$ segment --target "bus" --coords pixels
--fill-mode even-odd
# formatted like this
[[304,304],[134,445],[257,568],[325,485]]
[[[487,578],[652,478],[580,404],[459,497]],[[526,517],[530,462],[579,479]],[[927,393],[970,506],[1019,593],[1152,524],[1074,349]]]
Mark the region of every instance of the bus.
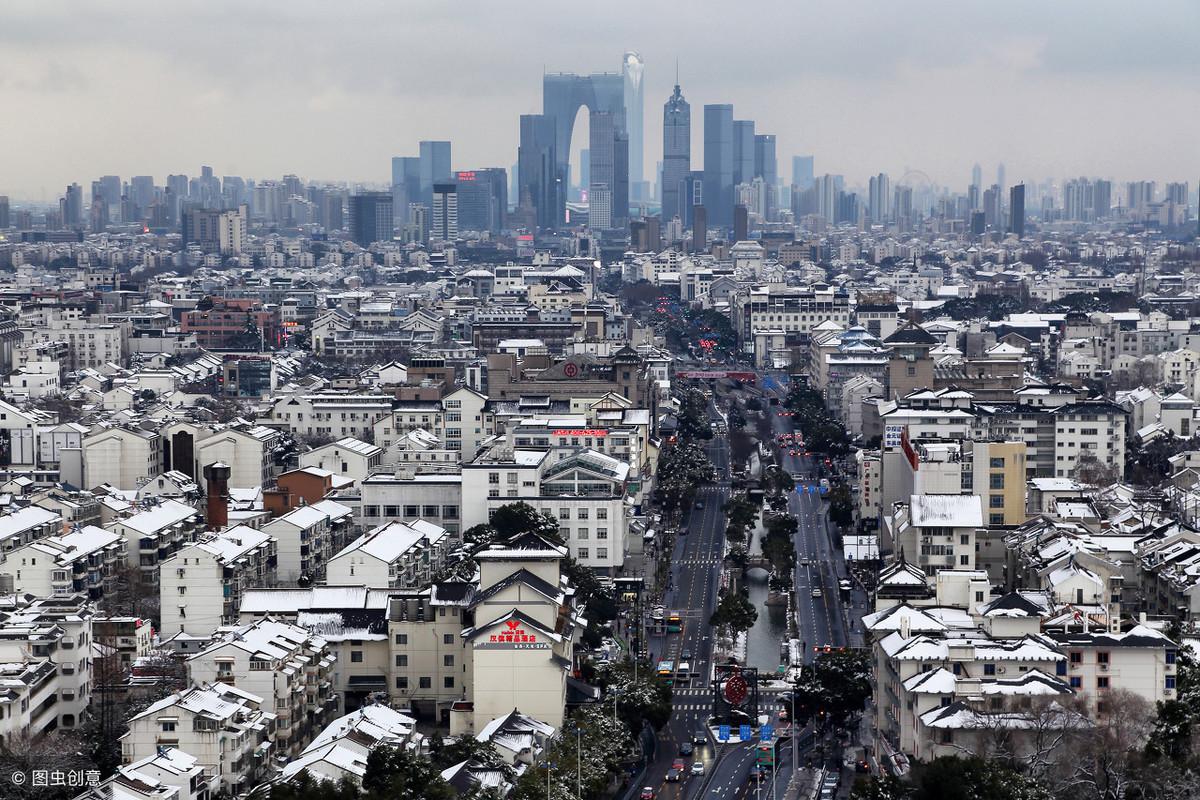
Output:
[[673,611],[668,615],[667,622],[667,633],[679,633],[682,627],[681,614],[677,611]]
[[657,669],[658,676],[666,681],[667,685],[673,685],[674,677],[674,662],[670,660],[664,660],[659,662]]

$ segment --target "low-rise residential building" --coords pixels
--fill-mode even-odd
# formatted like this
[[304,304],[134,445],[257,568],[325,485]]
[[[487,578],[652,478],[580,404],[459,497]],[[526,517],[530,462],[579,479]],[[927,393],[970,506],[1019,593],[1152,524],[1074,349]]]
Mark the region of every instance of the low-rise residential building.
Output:
[[96,601],[113,593],[120,572],[126,565],[126,541],[121,534],[93,526],[86,526],[61,535],[47,537],[11,551],[0,569],[0,573],[12,575],[17,591],[40,597],[63,596],[81,593]]
[[421,519],[410,524],[394,522],[373,529],[351,543],[330,559],[326,572],[326,581],[332,585],[363,584],[371,588],[415,589],[428,585],[443,566],[448,547],[452,541],[445,528]]
[[352,510],[346,506],[327,500],[313,505],[303,505],[267,523],[261,530],[276,538],[277,574],[280,581],[293,583],[303,577],[313,580],[322,578],[331,555],[352,524]]
[[169,499],[161,502],[148,499],[145,510],[108,524],[108,528],[124,537],[130,565],[141,568],[142,580],[148,585],[157,585],[160,564],[181,548],[186,543],[194,541],[205,525],[201,514],[189,504]]
[[250,588],[272,585],[275,581],[276,541],[270,534],[241,524],[220,532],[203,534],[198,541],[185,545],[175,554],[161,563],[159,576],[161,631],[168,636],[177,632],[206,637],[219,626],[236,622],[243,593]]

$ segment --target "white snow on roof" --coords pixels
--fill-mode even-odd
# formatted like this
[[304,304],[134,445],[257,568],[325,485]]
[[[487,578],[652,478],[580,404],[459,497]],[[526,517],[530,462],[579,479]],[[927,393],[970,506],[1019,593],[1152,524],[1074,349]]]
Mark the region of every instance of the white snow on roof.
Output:
[[910,495],[911,523],[919,527],[979,527],[983,525],[983,519],[981,499],[979,495]]
[[0,517],[0,540],[4,540],[22,533],[31,529],[57,520],[61,522],[60,514],[35,506],[30,506]]
[[197,516],[199,512],[191,506],[177,501],[169,499],[162,501],[159,505],[119,521],[120,524],[142,534],[154,534],[167,528]]

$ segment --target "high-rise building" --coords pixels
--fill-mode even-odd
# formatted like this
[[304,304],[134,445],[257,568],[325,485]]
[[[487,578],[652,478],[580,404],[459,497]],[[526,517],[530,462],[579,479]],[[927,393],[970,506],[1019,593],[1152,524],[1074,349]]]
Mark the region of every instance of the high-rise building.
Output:
[[460,231],[476,231],[497,233],[504,229],[507,210],[507,171],[502,168],[488,168],[476,170],[456,172],[458,227]]
[[733,242],[746,241],[749,237],[749,216],[747,206],[741,204],[734,206],[733,223]]
[[617,219],[615,206],[617,193],[616,183],[617,153],[619,142],[616,117],[608,112],[592,112],[589,116],[590,145],[589,150],[589,181],[588,192],[589,206],[588,225],[595,230],[605,230],[624,226]]
[[824,218],[831,223],[835,221],[837,213],[838,176],[827,174],[817,178],[815,183],[816,193],[816,214]]
[[367,191],[360,191],[349,196],[349,223],[348,227],[350,239],[361,246],[366,247],[375,242],[385,241],[390,242],[393,238],[394,219],[393,214],[393,201],[391,192]]
[[799,190],[804,190],[814,185],[815,180],[814,169],[814,157],[810,155],[804,155],[802,156],[794,156],[792,160],[792,184],[796,186]]
[[155,199],[155,186],[152,176],[133,176],[130,182],[130,198],[141,215],[145,215]]
[[971,186],[977,187],[977,188],[981,194],[983,190],[982,183],[982,169],[980,163],[975,163],[972,168],[971,177]]
[[633,199],[643,201],[648,199],[647,183],[644,177],[644,94],[643,81],[644,63],[640,54],[633,52],[625,52],[622,71],[624,83],[625,120],[628,137],[629,166],[628,177]]
[[558,183],[556,143],[556,126],[553,117],[543,115],[520,115],[520,141],[518,155],[518,205],[529,204],[535,209],[537,227],[553,231],[562,223],[565,206],[561,194],[563,188]]
[[908,230],[912,228],[914,221],[913,188],[906,185],[898,185],[893,192],[891,215],[899,230]]
[[445,182],[451,179],[451,142],[445,141],[426,140],[419,143],[420,196],[419,201],[427,206],[431,206],[434,183]]
[[686,186],[687,178],[691,170],[690,148],[691,142],[690,117],[690,106],[681,94],[680,87],[676,84],[673,94],[664,105],[663,118],[663,160],[661,184],[662,208],[662,219],[668,222],[678,215],[686,227],[688,219]]
[[1155,181],[1134,181],[1127,184],[1127,207],[1134,211],[1143,211],[1155,200]]
[[112,175],[103,176],[97,181],[98,193],[109,206],[111,208],[119,207],[122,196],[122,183],[119,176]]
[[404,156],[402,157],[393,157],[391,163],[391,183],[393,199],[393,207],[397,225],[402,225],[408,223],[408,212],[409,204],[420,202],[421,178],[421,160],[419,156]]
[[755,175],[755,122],[751,120],[734,120],[733,125],[733,186],[744,183],[749,183]]
[[224,255],[239,255],[244,251],[247,242],[248,224],[248,207],[244,205],[234,210],[210,209],[186,206],[182,213],[181,226],[184,247],[195,244],[206,252],[215,252]]
[[1102,219],[1106,219],[1111,215],[1112,203],[1112,183],[1107,180],[1097,180],[1093,185],[1094,189],[1093,194],[1094,219],[1098,220]]
[[1025,225],[1025,184],[1018,184],[1011,187],[1009,194],[1009,223],[1008,230],[1020,238],[1024,237]]
[[773,221],[776,215],[778,184],[778,165],[776,153],[776,137],[772,134],[755,134],[755,164],[754,171],[755,177],[760,177],[764,180],[767,200],[766,206],[761,212],[765,219]]
[[1006,169],[1004,163],[1000,162],[997,167],[997,179],[996,186],[999,191],[999,196],[1002,200],[1004,192],[1006,188]]
[[1186,206],[1188,202],[1188,184],[1185,182],[1168,182],[1165,187],[1165,201],[1182,206]]
[[0,196],[0,230],[4,230],[11,227],[10,205],[8,196]]
[[67,228],[80,228],[83,223],[83,201],[82,188],[78,183],[73,183],[66,188],[64,195],[60,200],[59,211],[62,225]]
[[708,224],[727,229],[732,223],[734,182],[733,178],[734,160],[733,142],[734,138],[733,119],[733,107],[729,104],[710,104],[704,106],[704,183],[703,192]]
[[458,208],[457,185],[452,182],[438,182],[433,185],[432,204],[432,225],[430,233],[431,240],[446,242],[455,242],[458,236]]
[[889,176],[885,173],[881,173],[870,178],[868,190],[868,209],[870,217],[875,223],[886,223],[890,216],[890,205],[892,197]]
[[1002,221],[1000,197],[1000,190],[998,185],[994,184],[989,188],[983,192],[983,209],[985,216],[985,222],[988,228],[993,230],[997,230],[1001,227]]
[[707,248],[707,214],[705,205],[695,205],[692,211],[693,219],[692,234],[692,252],[697,253],[705,252]]
[[[613,193],[613,213],[616,218],[627,218],[629,183],[629,145],[625,101],[625,79],[621,73],[601,73],[584,76],[564,73],[550,73],[543,77],[543,116],[549,119],[554,132],[553,153],[555,160],[554,182],[556,207],[548,217],[556,229],[565,219],[565,204],[570,175],[569,165],[572,132],[577,111],[586,106],[590,114],[607,113],[612,115],[612,138],[615,144],[613,175],[610,188]],[[595,157],[593,152],[591,183],[595,183]],[[526,182],[522,176],[523,189]]]

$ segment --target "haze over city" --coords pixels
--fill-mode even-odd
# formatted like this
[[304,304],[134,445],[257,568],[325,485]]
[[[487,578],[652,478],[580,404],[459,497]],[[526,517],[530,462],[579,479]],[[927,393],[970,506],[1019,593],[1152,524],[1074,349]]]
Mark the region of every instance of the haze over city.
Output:
[[[670,4],[616,2],[579,14],[558,3],[288,3],[286,7],[219,1],[171,8],[149,2],[9,2],[0,11],[0,44],[5,56],[0,92],[10,109],[0,156],[0,191],[16,200],[55,201],[63,185],[103,173],[167,175],[205,162],[222,174],[262,176],[296,173],[311,179],[388,183],[387,160],[421,139],[453,139],[456,164],[508,166],[515,162],[519,114],[540,110],[542,71],[616,71],[621,51],[638,50],[646,61],[646,175],[661,155],[661,116],[654,111],[670,95],[678,59],[683,92],[694,106],[723,102],[777,135],[780,163],[802,153],[816,155],[817,171],[842,174],[854,185],[876,172],[924,171],[935,182],[961,191],[972,164],[1006,162],[1010,181],[1078,176],[1167,180],[1200,173],[1200,149],[1193,144],[1200,119],[1200,58],[1193,39],[1200,26],[1200,5],[1182,0],[1130,5],[1116,2],[905,3],[769,2],[733,9],[725,2]],[[693,152],[700,154],[701,125],[695,124]]]

